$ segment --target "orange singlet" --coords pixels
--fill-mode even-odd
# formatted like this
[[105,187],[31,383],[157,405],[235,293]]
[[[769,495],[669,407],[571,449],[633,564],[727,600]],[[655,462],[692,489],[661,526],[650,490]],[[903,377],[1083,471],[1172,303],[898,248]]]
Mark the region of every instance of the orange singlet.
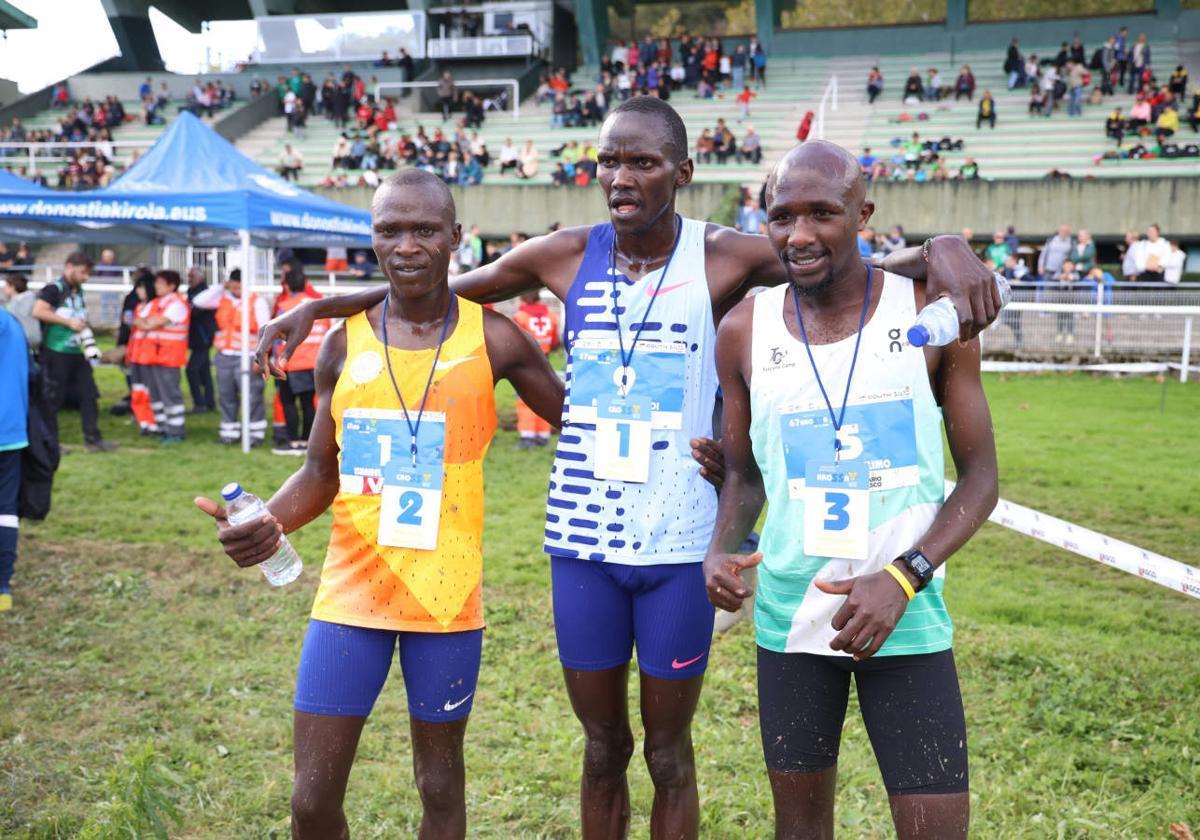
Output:
[[[496,427],[493,375],[484,340],[482,307],[459,297],[457,324],[445,339],[425,404],[425,413],[445,413],[444,474],[436,548],[429,550],[390,547],[377,544],[381,501],[378,487],[363,479],[356,489],[346,475],[333,504],[334,525],[311,617],[324,621],[396,631],[453,632],[483,628],[482,600],[483,461]],[[349,409],[401,410],[383,355],[385,347],[362,312],[346,320],[347,357],[332,397],[331,410],[339,448],[343,448],[343,417]],[[435,348],[412,351],[387,348],[397,383],[414,423],[435,356]]]

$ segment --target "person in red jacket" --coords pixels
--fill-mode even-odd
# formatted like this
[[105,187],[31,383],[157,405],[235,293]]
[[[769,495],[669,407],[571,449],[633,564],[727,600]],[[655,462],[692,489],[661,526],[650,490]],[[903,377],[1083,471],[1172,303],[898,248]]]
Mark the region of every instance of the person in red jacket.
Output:
[[[315,367],[320,346],[332,323],[326,319],[319,319],[314,324],[313,330],[285,363],[280,360],[279,367],[287,376],[276,379],[276,394],[283,411],[286,440],[277,440],[272,450],[273,454],[303,455],[307,448],[307,442],[315,417]],[[284,269],[284,281],[286,294],[277,299],[274,314],[278,315],[286,312],[308,299],[323,297],[308,282],[301,263],[296,260]]]
[[[535,289],[527,292],[521,296],[518,310],[513,319],[523,331],[533,337],[543,354],[548,355],[559,343],[559,320],[557,314],[541,302],[540,290]],[[523,401],[518,399],[516,404],[517,414],[517,425],[520,438],[518,446],[522,448],[547,446],[550,437],[551,425],[539,416]]]
[[148,316],[134,318],[133,327],[146,332],[140,348],[143,370],[150,391],[151,405],[158,428],[163,433],[160,442],[166,446],[184,441],[185,425],[185,408],[181,385],[181,372],[187,361],[188,328],[190,321],[190,307],[185,297],[178,292],[183,279],[174,270],[160,270],[154,278],[156,296],[151,303]]

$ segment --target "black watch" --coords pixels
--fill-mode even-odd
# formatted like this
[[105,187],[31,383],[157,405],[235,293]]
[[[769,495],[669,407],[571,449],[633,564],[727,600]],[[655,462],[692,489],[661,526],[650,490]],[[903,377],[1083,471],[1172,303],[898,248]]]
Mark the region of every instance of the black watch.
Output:
[[918,581],[917,592],[923,590],[930,582],[934,574],[934,567],[921,551],[914,548],[902,554],[893,561],[903,565]]

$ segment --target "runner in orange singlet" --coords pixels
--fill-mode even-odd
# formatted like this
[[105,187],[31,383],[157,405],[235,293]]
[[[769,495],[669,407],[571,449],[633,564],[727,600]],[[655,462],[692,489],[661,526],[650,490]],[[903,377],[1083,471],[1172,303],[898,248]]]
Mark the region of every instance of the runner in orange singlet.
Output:
[[463,838],[466,832],[463,739],[477,681],[484,624],[482,606],[483,460],[496,426],[493,385],[506,378],[537,413],[557,425],[565,389],[536,344],[508,319],[449,292],[447,268],[461,237],[452,197],[442,180],[413,168],[390,176],[375,193],[372,209],[374,250],[391,289],[383,301],[330,332],[322,345],[316,370],[318,410],[304,464],[269,501],[270,517],[231,528],[220,505],[202,497],[195,503],[216,519],[223,548],[241,566],[256,565],[274,554],[279,535],[300,528],[332,505],[335,520],[297,676],[294,723],[295,782],[292,800],[292,831],[296,838],[341,838],[349,836],[342,802],[363,725],[388,675],[397,649],[408,698],[416,783],[424,807],[420,838]]

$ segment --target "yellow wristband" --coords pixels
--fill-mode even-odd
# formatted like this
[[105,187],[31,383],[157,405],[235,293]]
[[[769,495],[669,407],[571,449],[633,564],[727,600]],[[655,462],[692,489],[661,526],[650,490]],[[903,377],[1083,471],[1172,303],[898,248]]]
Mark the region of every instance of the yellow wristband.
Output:
[[909,601],[913,599],[916,593],[911,584],[903,573],[892,564],[887,564],[884,568],[898,583],[905,593]]

